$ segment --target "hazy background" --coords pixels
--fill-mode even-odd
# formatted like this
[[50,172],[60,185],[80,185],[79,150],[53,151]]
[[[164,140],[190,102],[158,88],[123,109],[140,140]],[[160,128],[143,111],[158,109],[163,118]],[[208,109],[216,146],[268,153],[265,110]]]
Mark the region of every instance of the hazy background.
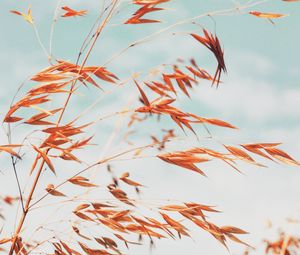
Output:
[[[281,1],[270,1],[249,10],[290,14],[285,18],[275,20],[275,26],[267,20],[256,18],[250,15],[235,15],[201,19],[196,22],[217,33],[224,47],[228,73],[218,90],[203,82],[193,93],[193,102],[183,97],[179,99],[185,110],[194,112],[202,116],[221,118],[239,127],[240,131],[225,131],[217,128],[211,130],[216,138],[226,143],[269,142],[283,142],[282,148],[297,159],[300,159],[300,90],[299,86],[300,72],[299,58],[300,32],[300,3],[285,3]],[[273,236],[279,226],[292,232],[299,233],[300,228],[299,224],[287,224],[286,217],[299,219],[300,207],[300,169],[268,162],[268,168],[250,167],[241,163],[242,175],[221,164],[213,163],[203,167],[210,178],[204,178],[188,171],[171,166],[152,158],[131,162],[117,162],[112,165],[118,174],[130,169],[134,179],[141,181],[150,188],[144,191],[145,198],[150,200],[171,199],[217,205],[223,213],[212,217],[213,222],[241,227],[252,234],[243,239],[255,246],[261,245],[261,239],[267,236]],[[20,1],[2,0],[0,11],[0,65],[1,69],[0,84],[0,116],[3,117],[19,85],[29,77],[48,65],[47,60],[36,39],[32,27],[19,17],[10,13],[11,9],[23,11],[32,3],[32,14],[45,47],[49,48],[49,33],[53,15],[57,2],[48,0],[38,1]],[[124,79],[137,72],[147,73],[149,69],[163,63],[173,63],[179,57],[187,60],[192,57],[196,58],[200,66],[213,72],[215,63],[209,52],[185,33],[193,31],[201,34],[201,28],[198,26],[179,26],[160,37],[135,47],[113,61],[107,67]],[[169,10],[149,16],[164,20],[162,24],[135,26],[122,26],[118,24],[128,18],[134,9],[126,6],[97,44],[88,64],[101,65],[114,53],[124,48],[134,41],[186,17],[196,16],[202,13],[238,6],[237,1],[218,0],[210,1],[175,0],[165,5]],[[71,0],[62,2],[70,7],[89,10],[87,17],[82,17],[58,20],[53,39],[53,52],[55,57],[75,62],[81,44],[96,16],[101,0],[87,1]],[[208,234],[195,230],[194,235],[195,242],[187,238],[179,242],[169,241],[158,241],[152,254],[195,254],[201,252],[216,255],[227,254],[226,249],[222,247]],[[111,92],[83,119],[86,121],[113,111],[119,106],[128,105],[130,98],[136,99],[138,94],[133,85],[126,85],[118,91],[106,86],[105,90]],[[100,124],[91,130],[104,152],[92,147],[86,157],[88,161],[123,147],[118,142],[118,136],[111,142],[111,146],[105,147],[107,137],[113,129],[118,133],[118,127],[127,124],[126,119],[118,119]],[[3,154],[0,158],[1,164],[0,195],[16,194],[16,185],[7,156]],[[67,112],[67,118],[71,116],[74,109],[84,109],[104,94],[100,91],[92,89],[81,91]],[[150,142],[146,134],[160,130],[155,124],[148,124],[137,136],[136,145]],[[15,131],[13,143],[20,143],[28,128],[20,126]],[[241,254],[243,247],[230,243],[231,254]],[[148,254],[148,248],[132,248],[130,254]],[[16,215],[10,215],[3,227],[12,226]],[[46,174],[43,178],[45,184],[56,181],[54,177]],[[20,168],[21,182],[26,183],[26,169]],[[1,144],[7,143],[4,130],[1,134]],[[44,218],[46,211],[36,212],[37,217]],[[192,145],[194,137],[190,133],[188,140]],[[199,139],[200,143],[209,145],[209,141]],[[69,176],[63,168],[60,176]],[[272,221],[273,229],[268,229],[268,221]],[[176,128],[176,133],[184,137],[180,130]],[[24,158],[25,166],[30,156]],[[29,83],[24,87],[24,91],[30,87]],[[60,214],[64,216],[64,210],[60,208]],[[239,1],[242,6],[247,1]],[[205,135],[201,129],[200,137]],[[10,233],[11,229],[6,229],[6,233]],[[71,166],[78,170],[79,166]],[[252,254],[262,254],[258,251]]]

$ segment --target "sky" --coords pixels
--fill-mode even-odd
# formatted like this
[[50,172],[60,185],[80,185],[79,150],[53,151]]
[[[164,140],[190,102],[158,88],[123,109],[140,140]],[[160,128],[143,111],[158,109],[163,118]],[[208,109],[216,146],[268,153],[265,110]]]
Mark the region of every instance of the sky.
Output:
[[[194,56],[203,68],[213,71],[216,64],[208,51],[188,35],[192,32],[201,33],[203,27],[216,32],[224,49],[228,73],[224,76],[218,90],[205,83],[200,84],[193,92],[193,101],[180,96],[179,103],[183,109],[203,116],[223,119],[239,127],[238,131],[212,128],[213,137],[221,142],[236,144],[252,142],[283,142],[281,148],[300,161],[300,90],[299,83],[300,77],[299,52],[300,38],[300,3],[286,3],[282,1],[269,1],[231,15],[213,16],[215,11],[244,6],[247,1],[214,0],[210,1],[174,0],[164,6],[168,9],[152,16],[163,21],[153,25],[129,26],[120,25],[135,9],[124,1],[122,10],[105,31],[97,44],[88,62],[89,65],[101,65],[108,62],[113,54],[125,48],[133,42],[181,20],[210,12],[212,17],[199,18],[196,25],[188,24],[177,26],[130,49],[108,63],[107,67],[125,79],[134,74],[142,78],[153,68],[163,63],[170,64],[181,58],[187,60]],[[133,161],[114,162],[113,166],[118,174],[129,168],[136,180],[145,181],[148,188],[143,193],[145,199],[156,201],[166,200],[189,201],[215,205],[223,212],[211,218],[217,223],[240,227],[252,233],[243,239],[254,246],[262,246],[261,240],[266,237],[274,238],[279,228],[299,233],[300,224],[288,224],[286,218],[299,218],[300,168],[267,162],[268,168],[260,168],[241,164],[242,175],[221,164],[215,163],[205,165],[208,179],[150,158]],[[2,37],[0,44],[0,64],[2,72],[0,79],[0,117],[3,118],[13,97],[20,85],[35,73],[48,66],[47,58],[38,41],[35,32],[30,25],[9,10],[25,11],[30,4],[40,39],[48,52],[51,24],[57,1],[44,0],[20,1],[2,0],[0,11],[0,30]],[[88,16],[66,19],[59,18],[53,34],[52,47],[54,57],[75,62],[81,44],[94,21],[102,0],[70,0],[60,3],[78,9],[88,9]],[[113,112],[120,107],[131,107],[139,95],[132,85],[116,88],[105,86],[105,92],[90,89],[80,91],[67,111],[66,118],[71,117],[74,110],[81,111],[96,101],[96,106],[83,117],[83,121],[89,121]],[[217,255],[228,254],[228,251],[207,234],[194,229],[194,240],[186,239],[179,241],[158,241],[150,253],[147,247],[132,248],[128,254],[176,254],[201,252]],[[122,116],[111,121],[105,121],[90,130],[102,150],[91,148],[84,156],[88,162],[124,147],[119,143],[122,132],[122,126],[126,125],[126,118]],[[0,158],[1,165],[0,192],[2,196],[16,193],[16,185],[11,166],[7,161],[7,156],[1,153]],[[147,135],[162,127],[148,121],[137,134],[134,142],[141,144],[149,142]],[[252,10],[288,14],[290,15],[272,22],[255,17],[246,13]],[[19,143],[30,129],[21,125],[14,129],[13,142]],[[187,137],[177,128],[178,135],[186,138],[186,142],[176,144],[169,148],[174,150],[180,146],[198,144],[191,133]],[[11,233],[9,226],[14,225],[16,214],[11,214],[3,224],[5,233]],[[48,215],[46,221],[53,215],[68,216],[67,207],[60,208]],[[229,243],[231,254],[242,254],[242,246]],[[42,220],[49,207],[45,206],[32,214]],[[56,183],[56,178],[49,174],[44,174],[41,183]],[[201,144],[214,146],[199,128]],[[28,176],[20,167],[21,185],[26,185]],[[33,85],[26,81],[18,95],[22,95]],[[7,144],[4,126],[0,133],[1,144]],[[95,169],[90,176],[106,179]],[[24,167],[30,163],[30,152],[24,158]],[[68,170],[61,173],[60,178],[68,176]],[[80,169],[71,163],[68,168]],[[272,229],[267,228],[269,220],[273,225]],[[261,254],[259,249],[250,254]],[[162,124],[171,127],[170,121]],[[37,194],[44,192],[42,187]],[[66,187],[65,192],[72,192]],[[35,223],[28,220],[28,225]],[[63,170],[65,165],[59,165]]]

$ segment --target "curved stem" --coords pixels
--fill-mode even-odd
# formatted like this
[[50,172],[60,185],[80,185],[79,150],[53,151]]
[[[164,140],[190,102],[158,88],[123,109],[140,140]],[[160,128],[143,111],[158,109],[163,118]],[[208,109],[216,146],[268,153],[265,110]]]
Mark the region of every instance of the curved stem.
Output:
[[22,192],[19,179],[16,167],[16,162],[13,156],[11,156],[11,159],[13,167],[14,173],[16,180],[18,188],[20,198],[21,202],[21,204],[23,212],[25,211],[24,202],[22,194]]

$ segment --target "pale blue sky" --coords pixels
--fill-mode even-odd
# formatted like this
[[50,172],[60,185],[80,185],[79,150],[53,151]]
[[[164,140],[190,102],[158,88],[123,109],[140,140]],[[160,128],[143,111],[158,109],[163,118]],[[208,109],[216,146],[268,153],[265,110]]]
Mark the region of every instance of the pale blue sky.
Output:
[[[193,102],[180,97],[180,102],[185,109],[203,116],[217,117],[228,121],[240,127],[240,131],[224,131],[220,129],[213,129],[213,133],[222,141],[235,143],[254,142],[284,142],[283,148],[296,158],[300,160],[300,62],[300,3],[287,3],[273,0],[250,9],[265,12],[285,13],[290,16],[275,21],[275,26],[267,20],[260,19],[247,14],[215,17],[198,19],[197,23],[213,31],[216,30],[224,48],[228,72],[218,90],[213,89],[206,83],[200,85],[193,94]],[[245,239],[254,245],[259,245],[261,238],[274,233],[264,227],[268,218],[276,225],[299,232],[300,226],[286,226],[285,217],[299,217],[300,209],[300,169],[269,163],[269,169],[262,169],[241,165],[245,175],[239,175],[222,165],[212,163],[208,168],[208,179],[201,178],[178,168],[168,166],[151,158],[144,161],[114,163],[116,168],[134,170],[134,175],[141,180],[147,180],[147,184],[150,188],[144,194],[146,198],[189,200],[216,205],[224,213],[213,218],[222,224],[236,225],[253,233]],[[34,73],[47,66],[47,60],[36,39],[33,29],[19,17],[10,13],[11,9],[23,11],[32,3],[32,13],[42,40],[48,50],[50,26],[57,1],[50,0],[15,1],[2,0],[0,11],[0,64],[1,68],[0,117],[3,118],[9,103],[19,85]],[[148,69],[161,63],[172,63],[179,57],[187,59],[196,57],[200,65],[210,70],[215,69],[215,63],[205,48],[201,46],[186,34],[192,31],[201,33],[199,26],[183,25],[169,31],[165,36],[137,46],[116,59],[108,67],[124,78],[135,72],[143,72],[147,73]],[[144,26],[119,26],[119,22],[130,16],[133,8],[125,8],[118,18],[114,20],[110,31],[105,31],[98,43],[90,59],[88,64],[100,65],[106,62],[111,54],[127,46],[134,40],[141,38],[181,19],[199,15],[208,11],[222,10],[236,6],[238,1],[220,0],[205,1],[193,0],[175,0],[165,5],[169,9],[153,16],[161,19],[164,23]],[[59,19],[53,38],[53,52],[55,57],[75,61],[81,43],[94,20],[100,0],[69,0],[63,1],[64,5],[89,11],[87,16],[82,18]],[[171,254],[195,254],[201,252],[216,255],[228,254],[226,250],[218,245],[214,238],[196,230],[195,241],[185,240],[180,242],[164,241],[156,242],[156,249],[151,253],[156,255]],[[92,113],[103,115],[114,110],[122,103],[127,103],[128,95],[133,98],[137,97],[137,91],[126,85],[118,92],[109,94],[106,99],[102,100]],[[17,189],[6,156],[1,154],[0,161],[3,174],[0,179],[0,194],[9,194]],[[90,90],[73,101],[74,107],[69,109],[70,115],[73,109],[84,108],[101,96],[101,91]],[[95,133],[100,145],[102,138],[109,134],[113,126],[107,122],[90,131]],[[148,248],[131,249],[131,254],[147,254]],[[16,143],[20,142],[24,129],[20,127],[14,137]],[[230,243],[232,254],[241,254],[241,247]],[[45,176],[44,182],[55,182],[54,176]],[[140,139],[140,143],[149,141],[142,134],[137,134]],[[2,131],[0,144],[8,143]],[[13,224],[13,216],[4,226]],[[95,117],[86,115],[85,121]],[[112,150],[119,145],[112,143]],[[21,183],[26,184],[26,174],[24,178]],[[92,159],[93,155],[87,155],[87,159]],[[240,0],[241,5],[247,1]],[[24,160],[27,165],[27,156]]]

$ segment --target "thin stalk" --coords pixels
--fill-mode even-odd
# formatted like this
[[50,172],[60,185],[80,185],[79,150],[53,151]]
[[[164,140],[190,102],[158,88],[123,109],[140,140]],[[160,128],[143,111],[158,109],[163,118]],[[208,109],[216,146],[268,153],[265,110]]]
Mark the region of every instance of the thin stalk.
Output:
[[46,56],[47,56],[49,62],[51,60],[51,56],[50,56],[41,40],[39,33],[35,24],[31,25],[33,26],[35,34],[39,44]]
[[53,20],[51,25],[49,44],[49,54],[50,60],[49,60],[51,63],[52,57],[53,39],[55,27],[55,25],[58,19],[59,7],[62,1],[63,0],[59,0],[57,3],[57,4],[54,15]]
[[[91,42],[95,35],[95,32],[92,36],[91,35],[93,31],[97,24],[102,18],[104,14],[108,9],[111,5],[111,4],[104,9],[105,4],[105,0],[104,0],[102,4],[100,15],[96,20],[88,33],[82,44],[81,48],[80,48],[78,56],[76,61],[76,65],[78,64],[81,56],[85,50],[88,46],[90,42]],[[89,40],[87,39],[91,36],[91,38]]]
[[16,166],[16,162],[13,156],[11,156],[11,159],[12,163],[15,176],[17,183],[19,193],[22,209],[24,214],[25,209],[24,204],[23,195],[22,197],[22,192],[18,176]]

